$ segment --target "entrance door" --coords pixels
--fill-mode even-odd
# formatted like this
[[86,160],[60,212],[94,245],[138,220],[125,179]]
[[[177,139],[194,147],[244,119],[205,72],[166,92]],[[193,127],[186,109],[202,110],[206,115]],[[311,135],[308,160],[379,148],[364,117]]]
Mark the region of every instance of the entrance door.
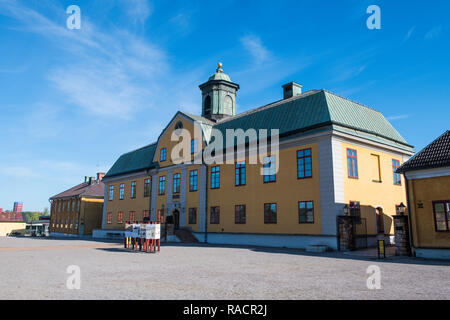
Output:
[[173,214],[174,218],[174,225],[175,229],[179,229],[179,212],[178,210],[174,210]]
[[376,214],[377,232],[379,234],[384,234],[384,224],[383,209],[379,207],[377,208],[376,209]]

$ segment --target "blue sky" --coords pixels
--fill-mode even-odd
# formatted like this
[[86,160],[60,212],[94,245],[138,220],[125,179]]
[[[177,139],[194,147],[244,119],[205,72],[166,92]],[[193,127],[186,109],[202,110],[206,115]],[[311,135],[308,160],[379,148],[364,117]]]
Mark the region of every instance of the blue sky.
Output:
[[[84,176],[107,170],[121,154],[155,141],[161,130],[178,110],[201,114],[199,85],[215,72],[216,63],[221,61],[225,72],[241,86],[237,100],[238,113],[278,100],[282,97],[281,85],[292,80],[304,84],[304,90],[324,88],[372,107],[383,113],[410,144],[419,150],[449,128],[450,110],[450,38],[449,1],[433,1],[432,5],[417,1],[253,1],[150,1],[145,0],[33,1],[0,0],[0,182],[0,208],[11,209],[14,201],[24,201],[24,210],[41,210],[48,205],[49,197],[82,181]],[[73,3],[81,8],[81,30],[68,30],[66,8]],[[381,10],[381,30],[369,30],[366,25],[368,5],[377,4]]]

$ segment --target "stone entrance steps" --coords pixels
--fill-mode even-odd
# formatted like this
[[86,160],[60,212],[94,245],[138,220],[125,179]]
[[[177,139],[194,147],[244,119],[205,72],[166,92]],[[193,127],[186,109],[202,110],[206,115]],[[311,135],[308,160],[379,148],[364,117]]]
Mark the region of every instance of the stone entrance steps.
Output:
[[177,229],[179,230],[175,230],[175,234],[178,239],[179,239],[181,243],[198,243],[198,239],[194,236],[190,230],[186,229]]

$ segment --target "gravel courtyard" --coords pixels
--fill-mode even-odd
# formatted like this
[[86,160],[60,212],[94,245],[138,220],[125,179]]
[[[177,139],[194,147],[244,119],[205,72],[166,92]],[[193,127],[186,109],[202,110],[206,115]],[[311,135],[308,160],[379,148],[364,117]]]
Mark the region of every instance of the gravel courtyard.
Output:
[[[411,258],[391,257],[381,261],[369,256],[337,253],[311,254],[298,250],[251,247],[191,245],[171,244],[162,246],[159,254],[136,253],[125,250],[118,243],[81,240],[22,238],[2,238],[0,240],[0,299],[450,299],[450,262],[420,260]],[[377,265],[381,271],[381,290],[369,290],[365,284],[369,275],[365,272],[370,265]],[[81,288],[69,290],[66,286],[66,280],[71,275],[66,272],[68,265],[78,265],[81,271]]]

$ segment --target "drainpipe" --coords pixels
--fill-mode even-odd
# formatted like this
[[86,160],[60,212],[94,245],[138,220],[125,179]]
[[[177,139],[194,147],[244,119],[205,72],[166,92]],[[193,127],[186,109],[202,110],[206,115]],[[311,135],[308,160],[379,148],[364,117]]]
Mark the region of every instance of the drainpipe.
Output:
[[[148,177],[150,178],[149,193],[149,208],[148,212],[149,216],[148,217],[151,222],[152,211],[151,213],[152,201],[152,190],[153,178],[150,173],[150,170],[147,170],[146,172]],[[153,221],[156,221],[156,207],[155,210],[155,220]],[[145,177],[144,179],[144,185],[145,183]]]
[[81,204],[81,197],[79,196],[75,199],[77,199],[77,202],[76,206],[77,204],[78,218],[78,222],[77,227],[78,227],[77,231],[79,235],[79,236],[83,236],[80,234],[81,218],[80,220]]
[[53,220],[54,222],[54,218],[52,216],[52,200],[49,198],[48,200],[50,204],[49,211],[49,213],[50,217],[48,231],[50,236],[50,230],[52,222]]
[[207,243],[208,219],[208,166],[206,165],[205,164],[206,177],[205,181],[206,185],[205,193],[206,191],[205,198],[205,236],[205,243]]
[[413,233],[412,226],[412,222],[411,207],[409,193],[409,187],[408,180],[405,172],[404,176],[406,188],[407,202],[409,219],[409,235],[410,239],[411,255],[413,252],[413,248],[414,250],[414,257],[415,255],[415,249],[413,236],[412,231]]

